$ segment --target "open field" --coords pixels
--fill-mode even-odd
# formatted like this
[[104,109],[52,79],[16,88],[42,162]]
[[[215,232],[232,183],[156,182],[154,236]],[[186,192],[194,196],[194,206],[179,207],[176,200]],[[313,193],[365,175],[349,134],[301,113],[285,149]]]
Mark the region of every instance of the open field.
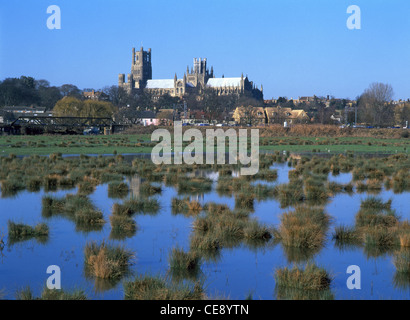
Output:
[[[47,155],[52,153],[73,154],[123,154],[150,153],[153,147],[158,142],[151,142],[151,133],[137,133],[135,134],[121,134],[106,136],[85,136],[63,135],[19,136],[0,136],[0,156],[12,154],[19,155]],[[394,154],[395,153],[407,153],[410,148],[410,139],[406,138],[389,138],[381,136],[372,137],[332,136],[266,136],[264,132],[260,132],[260,151],[286,151],[300,153],[306,152],[309,153],[344,153],[348,152]],[[188,145],[187,141],[184,145]]]

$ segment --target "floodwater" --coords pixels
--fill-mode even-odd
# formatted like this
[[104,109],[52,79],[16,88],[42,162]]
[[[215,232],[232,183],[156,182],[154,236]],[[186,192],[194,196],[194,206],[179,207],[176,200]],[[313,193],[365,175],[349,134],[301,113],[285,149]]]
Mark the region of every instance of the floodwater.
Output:
[[[32,193],[27,191],[21,192],[11,198],[0,198],[0,234],[5,235],[6,245],[0,255],[0,290],[6,299],[14,299],[17,290],[30,286],[36,296],[42,291],[50,274],[45,273],[49,265],[58,265],[61,269],[61,280],[62,288],[68,291],[75,289],[82,289],[90,299],[124,299],[123,282],[141,274],[166,275],[169,269],[168,258],[172,249],[177,246],[189,251],[189,240],[192,230],[191,225],[194,218],[171,214],[171,199],[178,196],[177,189],[163,186],[163,192],[157,197],[160,202],[161,208],[157,215],[136,215],[134,218],[139,228],[133,237],[122,240],[112,240],[112,243],[121,244],[135,253],[135,259],[131,269],[133,275],[127,276],[117,283],[96,280],[85,275],[84,268],[84,248],[87,242],[109,240],[111,228],[109,221],[112,205],[122,200],[108,198],[108,185],[100,185],[90,197],[93,202],[103,213],[107,222],[101,231],[76,231],[74,223],[63,217],[42,218],[42,197],[47,194],[62,196],[68,193],[75,193],[76,189],[65,191]],[[318,265],[325,268],[333,277],[331,291],[335,299],[410,299],[410,280],[398,277],[393,262],[393,251],[375,257],[367,254],[362,247],[351,247],[343,249],[336,247],[332,238],[333,227],[340,225],[354,225],[354,217],[359,209],[361,200],[367,197],[367,193],[337,194],[327,202],[326,211],[332,218],[332,224],[329,229],[326,245],[320,250],[309,257]],[[233,248],[223,249],[218,260],[202,262],[200,276],[203,281],[206,293],[210,297],[236,299],[244,299],[251,295],[253,299],[276,299],[274,272],[276,268],[291,266],[298,258],[298,252],[291,252],[280,244],[270,242],[264,247],[252,248],[243,244]],[[7,220],[33,225],[45,221],[50,227],[49,240],[45,243],[38,243],[35,239],[16,243],[11,245],[7,244]],[[293,208],[281,209],[279,202],[273,199],[256,202],[253,217],[268,225],[278,226],[281,214]],[[409,192],[398,194],[384,190],[377,195],[384,200],[392,199],[392,208],[404,219],[410,219]],[[361,290],[348,290],[346,283],[349,276],[346,272],[349,265],[358,265],[361,271]],[[219,196],[214,189],[210,193],[194,196],[202,203],[213,202],[226,204],[233,209],[235,202],[233,197]],[[270,185],[288,182],[288,172],[291,168],[284,163],[272,165],[278,172],[278,180]],[[126,179],[131,187],[133,195],[138,197],[141,179],[136,176]],[[352,178],[351,174],[341,174],[337,176],[329,175],[329,180],[347,184]],[[218,179],[218,174],[209,174],[212,179]]]

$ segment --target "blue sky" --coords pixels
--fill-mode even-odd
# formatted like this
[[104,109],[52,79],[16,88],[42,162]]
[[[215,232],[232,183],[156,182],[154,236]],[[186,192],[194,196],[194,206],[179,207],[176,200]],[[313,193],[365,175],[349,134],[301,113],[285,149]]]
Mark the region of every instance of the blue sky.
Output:
[[[342,98],[354,98],[360,94],[373,82],[390,83],[393,87],[396,99],[410,98],[410,0],[255,0],[251,1],[235,0],[152,0],[148,1],[130,0],[92,0],[88,1],[66,0],[0,0],[0,79],[25,75],[50,81],[52,85],[74,84],[81,88],[101,88],[107,85],[117,84],[118,73],[130,73],[132,47],[152,48],[153,79],[173,78],[175,71],[180,78],[195,57],[207,57],[209,66],[213,65],[216,76],[234,77],[240,76],[242,72],[259,86],[263,83],[265,99],[281,96],[292,97],[311,95],[332,95]],[[61,30],[49,30],[45,24],[49,15],[45,12],[50,5],[58,5],[61,9]],[[358,5],[361,10],[361,30],[350,30],[345,26],[349,15],[346,11],[349,5]]]

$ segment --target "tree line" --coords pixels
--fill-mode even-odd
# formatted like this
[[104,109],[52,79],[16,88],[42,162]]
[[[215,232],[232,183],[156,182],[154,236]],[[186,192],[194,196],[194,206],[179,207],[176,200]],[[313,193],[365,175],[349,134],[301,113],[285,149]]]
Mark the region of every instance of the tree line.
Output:
[[[218,96],[214,90],[206,88],[199,93],[195,92],[187,93],[183,98],[192,114],[204,120],[215,120],[220,121],[229,120],[233,111],[237,107],[243,106],[250,110],[249,115],[254,114],[251,109],[259,107],[278,107],[296,109],[302,109],[308,114],[310,121],[316,123],[331,124],[336,122],[330,117],[338,112],[343,115],[343,123],[364,123],[368,125],[379,126],[405,125],[410,116],[410,102],[398,104],[393,104],[394,91],[390,84],[372,83],[355,101],[357,105],[353,108],[348,106],[348,100],[331,98],[327,104],[317,97],[307,103],[294,104],[293,100],[289,100],[285,97],[281,97],[274,103],[265,104],[250,95],[235,96],[237,95]],[[156,112],[161,109],[171,109],[175,106],[181,107],[183,101],[178,97],[173,97],[167,94],[157,97],[147,90],[143,90],[136,93],[130,94],[122,88],[117,86],[107,86],[99,90],[106,96],[106,101],[87,100],[83,95],[83,91],[89,91],[93,89],[85,89],[81,90],[73,84],[65,84],[61,86],[51,86],[47,80],[37,80],[31,77],[23,76],[19,78],[7,78],[0,82],[0,108],[6,106],[40,106],[50,110],[54,109],[55,115],[70,116],[104,117],[113,116],[118,119],[126,118],[136,120],[141,112],[149,110]]]

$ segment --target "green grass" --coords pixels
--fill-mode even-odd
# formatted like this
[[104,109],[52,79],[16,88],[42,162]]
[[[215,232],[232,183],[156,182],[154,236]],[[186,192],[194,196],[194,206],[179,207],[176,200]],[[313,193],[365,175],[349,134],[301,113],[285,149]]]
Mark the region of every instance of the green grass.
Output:
[[[70,154],[112,154],[117,153],[121,154],[132,153],[150,153],[155,143],[150,142],[151,134],[120,134],[122,135],[100,136],[69,136],[51,135],[29,136],[0,136],[0,154],[7,155],[12,153],[18,155],[48,155],[53,153]],[[272,138],[261,138],[260,143],[260,150],[272,152],[286,150],[292,152],[312,152],[314,149],[321,152],[340,153],[344,153],[350,151],[361,153],[407,153],[410,147],[410,143],[409,139],[384,139],[379,137],[375,138],[353,137],[342,137],[338,138],[330,137],[297,137],[276,137]]]
[[78,135],[74,136],[58,135],[21,136],[0,136],[0,153],[7,155],[11,153],[18,155],[47,155],[55,153],[68,154],[93,154],[136,153],[149,153],[152,149],[149,134],[139,134],[137,135],[123,135],[101,136],[84,136]]

